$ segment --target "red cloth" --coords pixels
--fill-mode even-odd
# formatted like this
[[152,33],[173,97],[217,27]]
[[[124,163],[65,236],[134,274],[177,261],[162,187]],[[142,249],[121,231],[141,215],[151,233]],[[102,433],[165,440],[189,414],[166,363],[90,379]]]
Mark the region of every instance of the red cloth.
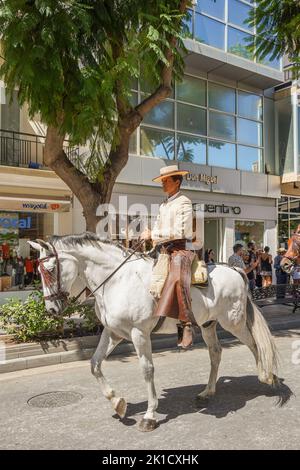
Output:
[[7,243],[3,243],[5,244],[2,244],[2,254],[4,259],[9,259],[10,255],[10,247]]
[[25,261],[25,265],[26,273],[33,273],[33,262],[32,260],[27,258]]

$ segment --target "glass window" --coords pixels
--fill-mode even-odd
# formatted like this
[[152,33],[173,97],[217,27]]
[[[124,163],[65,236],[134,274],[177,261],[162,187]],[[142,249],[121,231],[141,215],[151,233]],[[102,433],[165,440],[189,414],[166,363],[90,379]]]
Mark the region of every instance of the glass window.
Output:
[[195,12],[195,39],[201,42],[215,47],[220,49],[224,49],[225,25],[219,22],[199,14]]
[[231,113],[235,113],[235,90],[231,88],[226,87],[212,83],[209,83],[209,107],[222,111]]
[[247,117],[251,119],[257,119],[262,120],[263,117],[262,112],[262,99],[260,96],[240,91],[238,93],[238,112],[239,116]]
[[194,136],[187,135],[181,134],[177,134],[177,158],[178,160],[191,162],[199,164],[206,164],[206,139],[202,139],[198,137]]
[[243,243],[246,247],[249,242],[254,242],[257,248],[263,248],[264,232],[264,222],[249,221],[245,221],[237,220],[235,223],[235,242]]
[[209,113],[209,135],[213,137],[220,138],[228,140],[235,140],[235,117],[215,112],[211,111]]
[[292,213],[296,213],[300,215],[300,200],[299,198],[295,198],[291,197],[290,200],[290,206],[289,211]]
[[144,119],[144,123],[150,124],[156,126],[170,128],[174,128],[174,103],[170,101],[163,101],[163,102],[154,107],[149,113],[147,113]]
[[253,27],[251,27],[247,24],[247,20],[249,16],[249,14],[252,9],[252,7],[245,4],[237,0],[228,0],[228,19],[229,23],[231,23],[253,32]]
[[192,38],[193,36],[193,12],[192,10],[188,10],[188,17],[183,20],[183,35],[186,37]]
[[137,154],[137,128],[132,135],[131,135],[129,143],[129,154]]
[[237,169],[241,170],[253,172],[260,172],[262,167],[262,154],[261,149],[238,145],[237,155],[238,159],[237,160]]
[[183,82],[176,84],[177,90],[177,100],[183,101],[194,104],[206,106],[206,81],[193,77],[188,76],[184,76]]
[[258,62],[264,65],[266,65],[273,68],[281,70],[281,66],[280,59],[275,59],[271,60],[272,55],[273,54],[269,53],[263,59],[259,59]]
[[196,11],[207,14],[213,16],[222,20],[224,20],[225,14],[225,0],[198,0],[196,8]]
[[262,125],[259,123],[239,118],[237,127],[238,131],[238,141],[248,144],[262,146]]
[[132,107],[133,105],[133,107],[137,106],[138,102],[138,93],[132,92],[132,93],[129,98],[129,101]]
[[234,28],[228,26],[228,52],[245,58],[250,60],[254,60],[253,54],[249,51],[247,47],[250,43],[252,36],[248,34]]
[[210,140],[208,150],[208,164],[214,166],[229,168],[236,168],[236,152],[235,145],[233,144],[223,142],[215,141]]
[[143,155],[173,160],[174,158],[174,132],[168,132],[142,127],[141,130],[141,154]]
[[206,110],[193,106],[177,103],[177,128],[182,131],[206,135]]

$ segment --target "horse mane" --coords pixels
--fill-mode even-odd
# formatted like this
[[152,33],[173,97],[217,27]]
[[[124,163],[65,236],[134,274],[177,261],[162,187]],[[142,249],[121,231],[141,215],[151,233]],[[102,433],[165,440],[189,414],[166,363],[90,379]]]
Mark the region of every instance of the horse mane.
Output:
[[[114,246],[122,251],[124,256],[129,255],[135,250],[126,248],[120,242],[116,240],[112,240],[105,237],[101,237],[96,234],[92,232],[87,231],[80,234],[72,235],[67,235],[59,236],[55,235],[50,238],[49,242],[55,245],[60,242],[68,246],[73,246],[73,247],[77,245],[84,246],[88,244],[99,248],[99,242],[105,244]],[[136,255],[141,258],[150,259],[148,255],[142,252],[135,252]]]

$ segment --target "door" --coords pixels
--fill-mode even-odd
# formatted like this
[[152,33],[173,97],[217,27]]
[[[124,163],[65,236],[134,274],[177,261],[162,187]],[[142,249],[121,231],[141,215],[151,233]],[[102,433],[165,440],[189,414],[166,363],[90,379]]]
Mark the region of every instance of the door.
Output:
[[215,254],[214,259],[215,263],[220,261],[222,243],[221,242],[221,219],[204,219],[204,248],[205,250],[209,249],[213,249]]

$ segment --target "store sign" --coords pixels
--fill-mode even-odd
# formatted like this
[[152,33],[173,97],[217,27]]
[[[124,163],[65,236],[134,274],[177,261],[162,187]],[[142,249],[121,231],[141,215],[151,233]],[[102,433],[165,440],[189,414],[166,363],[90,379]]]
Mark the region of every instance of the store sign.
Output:
[[70,210],[70,201],[62,202],[53,202],[41,201],[32,199],[20,201],[20,200],[13,198],[0,198],[0,210],[7,211],[37,212],[64,212]]
[[22,219],[16,218],[0,217],[0,228],[5,229],[19,229],[17,228],[23,229],[27,229],[31,228],[31,217],[21,218]]
[[240,215],[241,213],[241,207],[237,206],[229,206],[222,204],[216,205],[218,204],[193,204],[193,207],[195,211],[201,210],[205,212],[212,213],[229,214],[231,213],[235,215]]
[[62,204],[56,203],[51,204],[45,203],[40,203],[32,202],[28,203],[28,202],[22,204],[22,208],[28,210],[50,210],[55,211],[60,209],[61,205]]
[[202,182],[208,185],[211,184],[217,184],[218,182],[218,177],[216,176],[211,176],[206,174],[200,173],[202,174],[196,174],[190,173],[185,176],[186,181],[201,182]]

